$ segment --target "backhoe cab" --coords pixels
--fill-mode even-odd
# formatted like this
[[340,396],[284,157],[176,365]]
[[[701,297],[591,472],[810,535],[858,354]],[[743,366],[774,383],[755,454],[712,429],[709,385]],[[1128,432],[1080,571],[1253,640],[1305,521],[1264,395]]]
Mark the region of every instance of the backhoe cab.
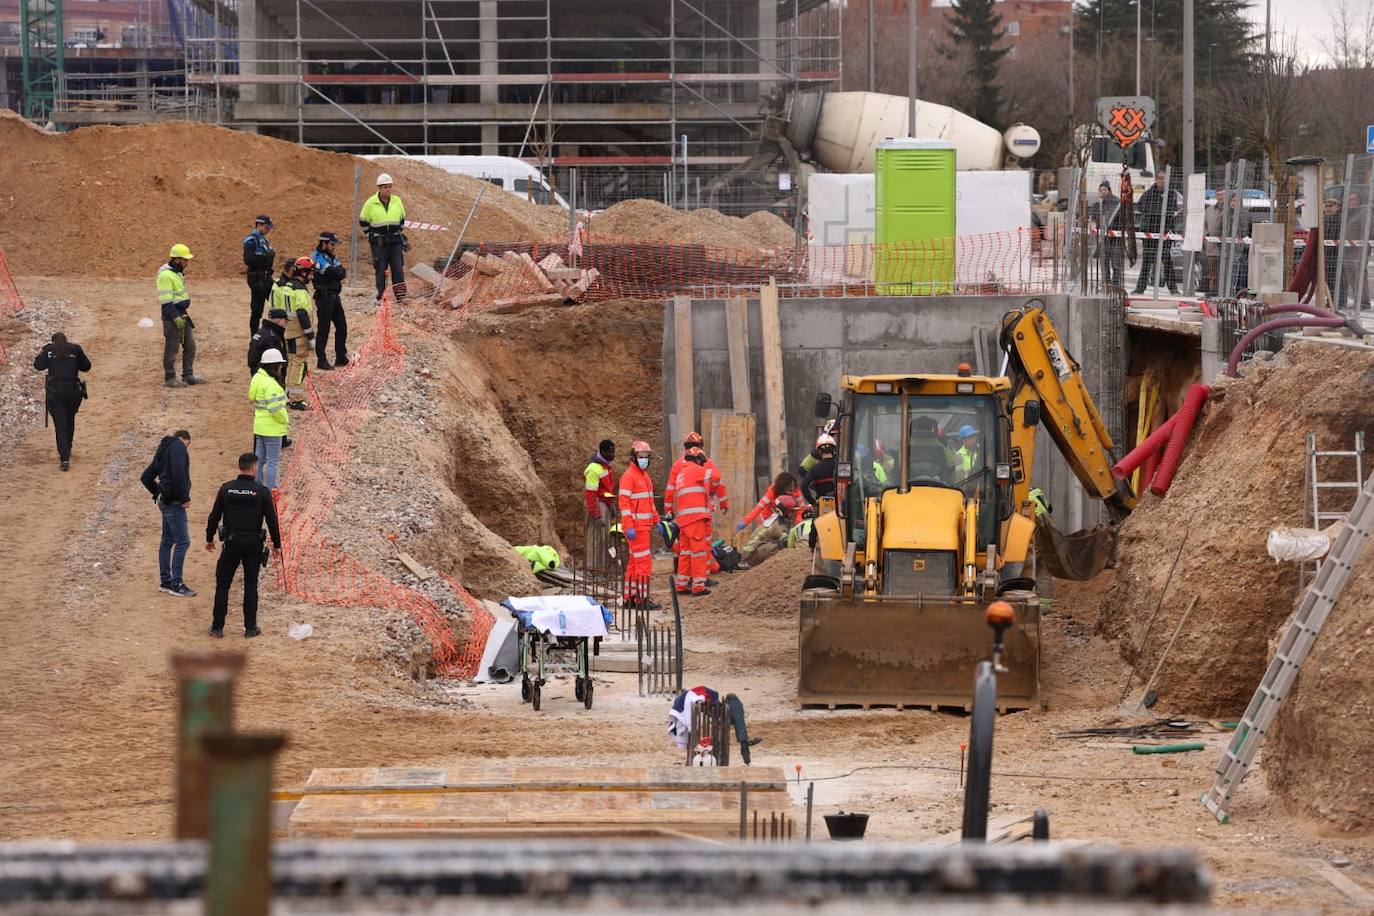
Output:
[[[816,520],[817,548],[813,573],[802,597],[798,697],[800,705],[882,705],[968,708],[974,666],[986,653],[985,609],[998,597],[1012,605],[1015,619],[1005,635],[1004,674],[997,699],[1004,708],[1024,708],[1039,703],[1040,609],[1035,587],[1036,507],[1030,496],[1036,432],[1042,421],[1084,485],[1123,515],[1134,502],[1110,475],[1112,444],[1073,363],[1041,308],[1029,306],[1006,315],[1001,340],[1009,355],[1007,377],[926,374],[844,377],[839,405],[826,394],[818,398],[817,415],[828,418],[838,409],[839,452],[836,499]],[[1086,551],[1105,562],[1111,550],[1089,537]],[[1090,568],[1093,558],[1076,560]]]

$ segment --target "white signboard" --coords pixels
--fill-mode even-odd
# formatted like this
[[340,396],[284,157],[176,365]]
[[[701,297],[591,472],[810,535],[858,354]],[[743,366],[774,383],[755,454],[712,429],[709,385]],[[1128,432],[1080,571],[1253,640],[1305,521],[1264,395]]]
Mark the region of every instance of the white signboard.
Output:
[[1183,250],[1197,252],[1202,250],[1203,244],[1205,204],[1205,188],[1206,178],[1205,174],[1193,174],[1188,177],[1186,190],[1184,239],[1181,246]]

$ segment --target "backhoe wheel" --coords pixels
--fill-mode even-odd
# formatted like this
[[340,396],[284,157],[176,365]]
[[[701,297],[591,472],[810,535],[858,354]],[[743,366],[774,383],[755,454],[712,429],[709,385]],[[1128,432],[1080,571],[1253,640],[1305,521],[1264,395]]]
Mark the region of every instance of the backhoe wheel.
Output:
[[539,711],[541,704],[541,690],[540,685],[536,684],[532,686],[531,699],[532,707],[534,711]]

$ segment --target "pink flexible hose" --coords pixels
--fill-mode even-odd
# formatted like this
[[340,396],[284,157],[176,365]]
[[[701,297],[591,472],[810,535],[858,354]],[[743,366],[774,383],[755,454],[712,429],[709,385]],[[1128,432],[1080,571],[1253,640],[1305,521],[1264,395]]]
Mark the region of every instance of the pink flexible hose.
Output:
[[1245,350],[1253,340],[1262,334],[1275,330],[1291,327],[1323,327],[1334,328],[1347,326],[1347,320],[1336,315],[1329,317],[1297,317],[1276,319],[1260,324],[1246,333],[1233,349],[1227,363],[1226,374],[1231,377],[1238,377],[1237,367]]

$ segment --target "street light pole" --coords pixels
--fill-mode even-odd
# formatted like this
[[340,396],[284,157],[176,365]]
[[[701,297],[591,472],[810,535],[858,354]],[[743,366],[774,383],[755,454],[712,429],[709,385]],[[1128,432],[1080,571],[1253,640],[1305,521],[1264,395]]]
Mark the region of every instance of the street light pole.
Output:
[[1183,117],[1182,162],[1185,187],[1194,170],[1195,140],[1195,110],[1194,59],[1195,55],[1194,42],[1194,0],[1184,0],[1183,9],[1183,72],[1182,97]]
[[1135,93],[1138,97],[1141,92],[1142,34],[1142,12],[1143,0],[1136,0],[1136,49],[1135,72]]
[[908,54],[908,137],[916,137],[917,81],[917,6],[918,0],[908,0],[908,27],[909,31]]

